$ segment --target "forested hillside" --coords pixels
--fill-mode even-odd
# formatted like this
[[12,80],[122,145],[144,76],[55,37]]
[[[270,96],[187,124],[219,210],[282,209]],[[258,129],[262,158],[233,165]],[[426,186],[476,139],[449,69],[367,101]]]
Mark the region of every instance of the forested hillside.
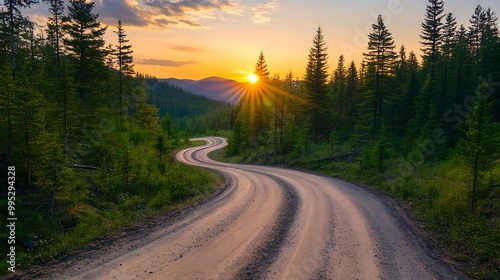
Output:
[[341,55],[334,70],[328,66],[328,47],[321,28],[317,29],[309,52],[304,80],[289,73],[285,77],[271,76],[264,54],[260,54],[254,70],[260,79],[237,106],[237,115],[226,155],[237,161],[282,164],[305,168],[370,184],[402,198],[438,234],[443,245],[452,251],[455,261],[466,263],[470,274],[476,277],[499,277],[500,257],[500,87],[500,41],[497,15],[491,9],[479,6],[474,10],[467,26],[459,25],[453,14],[445,12],[444,1],[430,0],[423,15],[422,30],[419,40],[423,54],[422,59],[404,46],[399,46],[380,15],[368,36],[368,43],[361,65],[346,61]]
[[[93,238],[141,217],[146,217],[159,210],[179,204],[189,198],[210,192],[216,184],[216,176],[203,170],[178,164],[172,159],[172,150],[179,141],[173,142],[159,124],[158,109],[147,102],[149,95],[144,77],[134,72],[132,44],[119,20],[115,31],[103,26],[94,10],[94,3],[83,0],[46,1],[50,6],[46,27],[40,27],[23,16],[24,9],[32,7],[38,1],[23,0],[19,1],[3,1],[0,5],[0,133],[0,174],[2,217],[7,213],[15,228],[2,227],[0,245],[3,256],[0,268],[3,273],[48,260],[70,249],[83,245]],[[116,39],[111,45],[106,46],[103,37],[106,32],[114,34]]]
[[162,125],[169,135],[175,135],[178,131],[182,131],[190,135],[199,134],[216,133],[221,130],[228,130],[231,128],[232,114],[233,109],[231,104],[215,100],[202,96],[193,94],[173,85],[153,79],[147,79],[146,85],[150,93],[148,103],[155,105],[159,110]]
[[238,103],[241,97],[242,90],[245,86],[245,83],[241,83],[233,80],[219,77],[212,76],[201,80],[187,80],[185,79],[181,80],[173,78],[166,79],[160,80],[162,81],[179,87],[191,93],[198,95],[204,96],[210,99],[213,99],[229,103],[234,105],[234,104]]

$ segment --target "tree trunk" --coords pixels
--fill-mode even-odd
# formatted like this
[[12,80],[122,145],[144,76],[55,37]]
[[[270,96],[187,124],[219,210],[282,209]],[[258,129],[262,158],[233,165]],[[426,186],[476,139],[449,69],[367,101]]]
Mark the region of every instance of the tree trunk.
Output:
[[24,88],[25,92],[24,109],[24,116],[25,136],[26,154],[28,176],[27,179],[27,185],[30,186],[31,184],[31,153],[30,149],[31,149],[30,143],[29,126],[28,107],[27,109],[28,103],[28,89]]
[[479,164],[479,157],[481,145],[482,119],[482,112],[483,110],[481,101],[479,101],[479,107],[478,126],[478,130],[476,140],[476,146],[473,171],[473,183],[472,187],[471,204],[471,211],[475,213],[475,199],[479,172],[478,168]]
[[53,209],[55,202],[56,198],[57,174],[57,167],[55,163],[54,165],[54,175],[53,186],[52,195],[51,210],[50,210],[52,215],[53,213]]
[[15,38],[14,17],[14,1],[10,0],[12,1],[9,1],[9,14],[10,20],[11,50],[12,70],[12,74],[15,80],[17,74],[16,71],[16,49]]

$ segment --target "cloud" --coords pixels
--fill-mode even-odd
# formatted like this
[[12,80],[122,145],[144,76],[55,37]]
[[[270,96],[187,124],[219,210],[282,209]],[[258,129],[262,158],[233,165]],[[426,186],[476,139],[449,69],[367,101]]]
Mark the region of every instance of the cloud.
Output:
[[101,16],[102,21],[107,24],[116,24],[117,19],[121,19],[124,25],[130,26],[145,27],[168,28],[172,26],[182,26],[192,28],[208,28],[199,21],[203,19],[211,19],[223,16],[225,14],[231,14],[233,15],[241,13],[241,7],[233,1],[225,0],[180,0],[176,1],[170,0],[101,0],[96,3],[96,10]]
[[179,20],[180,23],[183,23],[187,25],[188,26],[198,28],[200,28],[204,26],[198,23],[187,20]]
[[119,18],[122,20],[123,24],[131,26],[145,27],[151,24],[151,20],[149,19],[153,16],[152,12],[145,9],[142,9],[130,1],[118,0],[104,0],[96,2],[96,12],[100,14],[100,19],[103,23],[107,24],[116,25]]
[[201,11],[221,9],[221,6],[215,1],[193,0],[182,0],[174,2],[170,0],[150,0],[142,2],[147,6],[152,8],[158,12],[166,16],[180,16],[184,15],[188,12],[193,11],[197,12]]
[[159,18],[161,19],[156,19],[153,21],[157,24],[155,25],[161,26],[178,25],[179,23],[179,22],[166,19],[167,18]]
[[278,0],[273,0],[272,2],[257,4],[252,10],[254,13],[252,19],[254,23],[263,23],[268,22],[271,20],[270,15],[270,13],[278,10],[279,5],[277,1]]
[[[271,2],[263,3],[255,3],[254,1],[232,0],[95,0],[95,6],[94,13],[99,14],[99,21],[106,25],[116,26],[119,19],[121,20],[124,26],[132,27],[156,29],[168,29],[172,27],[183,28],[208,29],[209,20],[233,20],[237,17],[249,17],[256,23],[264,23],[270,21],[270,17],[271,13],[278,10],[278,0],[263,0]],[[31,18],[37,20],[41,24],[46,24],[46,19],[49,15],[47,11],[49,5],[43,2],[39,5],[36,5],[26,13]]]
[[137,59],[134,61],[136,64],[147,65],[152,65],[170,67],[183,67],[181,66],[196,64],[201,63],[198,61],[174,61],[170,60],[152,59]]
[[175,50],[183,52],[192,53],[203,53],[208,51],[205,49],[193,47],[170,44],[169,47],[169,49]]

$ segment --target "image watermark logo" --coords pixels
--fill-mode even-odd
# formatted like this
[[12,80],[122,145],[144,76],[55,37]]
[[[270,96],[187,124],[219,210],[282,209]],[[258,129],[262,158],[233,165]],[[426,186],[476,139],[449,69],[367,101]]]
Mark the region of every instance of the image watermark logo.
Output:
[[16,224],[17,220],[16,213],[16,186],[15,188],[16,180],[16,171],[15,166],[9,166],[7,174],[7,192],[8,190],[7,197],[7,219],[6,219],[8,231],[7,246],[8,250],[7,257],[8,271],[15,272],[16,262]]

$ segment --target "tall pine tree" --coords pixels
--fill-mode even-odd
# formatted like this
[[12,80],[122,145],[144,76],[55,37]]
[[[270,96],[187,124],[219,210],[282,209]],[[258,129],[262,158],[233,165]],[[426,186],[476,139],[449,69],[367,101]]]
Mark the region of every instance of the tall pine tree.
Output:
[[378,15],[377,23],[372,25],[373,32],[368,35],[369,39],[368,46],[368,52],[363,54],[369,69],[372,66],[373,71],[367,73],[365,78],[370,81],[373,85],[370,93],[368,94],[366,102],[368,102],[372,112],[372,123],[371,134],[375,136],[382,124],[382,115],[384,110],[384,106],[390,97],[391,91],[390,79],[393,74],[393,72],[397,56],[396,52],[394,51],[395,47],[394,40],[391,33],[389,32],[384,23],[381,15]]
[[261,81],[266,82],[269,80],[270,74],[264,54],[262,50],[259,55],[258,59],[256,63],[254,73]]
[[[48,18],[47,27],[47,37],[51,46],[53,51],[51,55],[53,57],[55,57],[57,68],[59,70],[60,64],[61,53],[63,44],[62,40],[64,36],[64,32],[62,28],[62,20],[64,12],[64,0],[43,0],[44,2],[48,2],[50,5],[49,12],[52,16]],[[55,72],[59,73],[59,71]]]
[[426,8],[426,12],[424,21],[421,26],[422,26],[422,32],[420,36],[421,40],[420,43],[422,46],[421,50],[424,54],[423,56],[424,60],[424,64],[430,68],[431,81],[435,81],[436,66],[439,56],[439,52],[442,41],[443,34],[442,31],[443,26],[442,19],[445,15],[443,14],[444,10],[444,2],[441,0],[429,0],[429,3]]
[[102,93],[99,93],[96,87],[96,81],[101,80],[104,67],[104,62],[105,52],[103,48],[105,43],[103,36],[108,27],[102,27],[98,20],[98,14],[92,13],[96,2],[88,2],[84,0],[69,0],[68,15],[65,19],[64,29],[68,36],[64,39],[65,48],[77,59],[77,80],[79,85],[78,89],[82,105],[86,106],[85,110],[94,108],[97,104],[103,100]]
[[308,61],[306,71],[305,84],[307,91],[307,100],[308,102],[306,111],[308,111],[311,125],[311,134],[313,144],[316,144],[320,138],[326,139],[330,133],[330,128],[327,110],[329,88],[328,87],[328,56],[326,43],[322,31],[321,27],[318,27],[316,34],[313,40],[313,45],[309,51]]
[[347,70],[345,66],[345,60],[343,54],[339,58],[337,66],[332,76],[332,111],[334,118],[334,128],[338,130],[339,133],[346,134],[347,114],[347,99],[346,95],[347,77]]
[[451,88],[450,81],[451,63],[453,51],[455,48],[457,43],[456,36],[457,26],[456,19],[452,13],[446,14],[445,22],[443,28],[443,42],[441,46],[442,61],[441,86],[441,96],[439,104],[440,113],[443,113],[448,104],[449,94]]
[[117,31],[113,31],[117,34],[118,39],[116,47],[114,51],[114,55],[116,55],[116,61],[118,69],[119,79],[118,78],[119,88],[119,111],[121,116],[124,116],[124,86],[126,76],[130,76],[134,74],[133,66],[132,45],[128,44],[129,41],[125,32],[122,25],[122,21],[120,19],[118,22]]
[[347,129],[346,133],[348,134],[351,132],[355,122],[357,98],[356,94],[358,85],[358,70],[353,60],[347,70],[346,85],[345,97],[346,101],[346,121],[345,125]]
[[469,30],[469,37],[470,49],[471,53],[477,53],[481,45],[482,33],[483,33],[485,20],[483,7],[481,5],[477,5],[471,18],[469,21],[470,25]]
[[8,18],[9,26],[10,43],[11,59],[12,73],[14,77],[16,77],[17,63],[17,50],[18,50],[16,42],[17,42],[20,29],[26,26],[27,20],[22,14],[20,9],[32,7],[30,6],[39,2],[35,0],[4,0],[4,4],[7,9],[6,13]]

